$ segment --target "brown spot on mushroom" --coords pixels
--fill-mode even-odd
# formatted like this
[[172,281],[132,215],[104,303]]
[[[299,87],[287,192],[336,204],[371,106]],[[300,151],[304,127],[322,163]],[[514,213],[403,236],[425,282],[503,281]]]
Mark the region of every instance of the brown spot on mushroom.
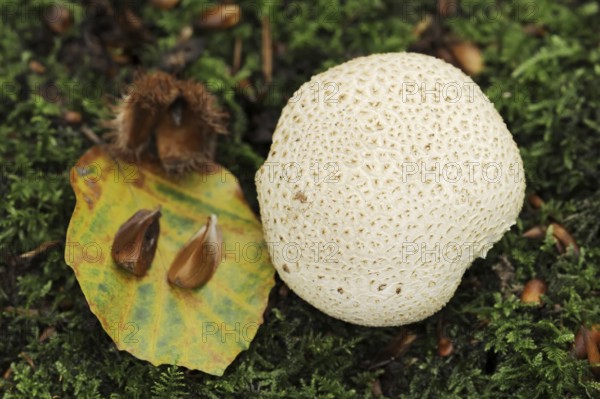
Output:
[[293,198],[295,200],[301,201],[299,202],[303,203],[306,203],[307,201],[307,196],[301,191],[297,191]]

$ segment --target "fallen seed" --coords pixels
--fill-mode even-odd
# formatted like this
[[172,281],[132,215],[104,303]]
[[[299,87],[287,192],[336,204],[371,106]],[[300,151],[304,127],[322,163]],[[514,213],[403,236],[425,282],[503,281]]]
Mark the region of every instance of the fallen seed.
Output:
[[111,254],[113,259],[118,266],[127,271],[139,277],[143,276],[149,268],[154,258],[160,230],[159,224],[160,212],[160,207],[152,211],[144,209],[138,211],[121,226],[117,232],[114,239]]
[[241,18],[241,9],[238,5],[232,4],[219,4],[206,9],[201,14],[196,25],[201,28],[208,29],[225,29],[230,28],[238,24]]
[[534,278],[526,283],[521,295],[521,302],[526,303],[541,304],[541,295],[545,294],[547,289],[547,285],[544,281],[540,279]]
[[562,244],[563,250],[562,252],[566,251],[570,247],[572,247],[574,253],[578,258],[579,254],[579,248],[576,241],[570,233],[561,225],[557,223],[551,223],[550,225],[553,229],[553,235],[558,242]]
[[484,68],[483,58],[478,47],[469,42],[464,42],[452,45],[448,48],[461,67],[466,73],[472,76],[479,74]]

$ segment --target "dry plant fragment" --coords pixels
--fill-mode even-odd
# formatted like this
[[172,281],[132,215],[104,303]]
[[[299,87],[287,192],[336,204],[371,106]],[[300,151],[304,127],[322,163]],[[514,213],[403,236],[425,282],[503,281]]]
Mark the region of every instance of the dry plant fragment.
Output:
[[548,33],[546,29],[542,26],[534,23],[530,23],[525,25],[522,27],[523,32],[528,35],[538,37],[544,37]]
[[600,325],[596,324],[589,329],[582,325],[577,333],[573,347],[572,352],[578,359],[583,359],[587,358],[592,372],[597,376],[600,376],[600,351],[599,347],[600,341]]
[[47,326],[40,335],[37,341],[41,343],[44,342],[56,334],[56,328],[53,326]]
[[438,352],[439,356],[444,357],[446,357],[452,354],[453,350],[453,344],[451,340],[446,337],[440,337],[438,340]]
[[210,29],[225,29],[230,28],[238,24],[241,19],[241,8],[235,4],[220,4],[206,8],[201,14],[196,24],[199,28]]
[[221,261],[222,235],[221,230],[217,223],[217,218],[214,214],[209,217],[206,225],[202,227],[178,253],[173,261],[168,273],[168,278],[169,282],[179,287],[192,289],[200,286],[208,282],[213,275]]
[[120,227],[115,236],[113,243],[111,255],[116,264],[125,270],[135,275],[140,277],[144,275],[152,263],[156,249],[160,230],[159,223],[160,214],[160,207],[153,211],[143,209],[137,212]]
[[537,194],[533,193],[528,196],[528,201],[533,207],[533,208],[537,209],[541,208],[544,204],[544,202]]
[[542,226],[534,226],[534,227],[528,230],[524,233],[521,235],[525,238],[532,238],[536,239],[545,237],[546,228]]
[[560,252],[564,252],[566,250],[570,247],[572,247],[575,255],[579,257],[579,248],[576,241],[570,233],[561,225],[557,223],[551,223],[550,225],[553,229],[552,231],[555,238],[562,246],[558,246]]
[[52,31],[56,33],[61,34],[67,31],[72,26],[73,22],[73,17],[70,11],[65,7],[58,5],[54,4],[47,9],[44,13],[44,18],[47,25]]
[[287,297],[289,294],[289,288],[286,284],[282,282],[280,287],[278,291],[279,296],[282,297]]
[[418,336],[410,331],[403,330],[400,334],[394,337],[377,355],[368,369],[373,369],[381,367],[399,358],[405,354]]
[[46,67],[42,64],[39,62],[35,60],[31,60],[28,65],[30,71],[31,71],[37,74],[42,75],[46,72]]
[[444,357],[450,356],[453,352],[453,342],[449,338],[445,336],[443,329],[445,323],[440,318],[436,329],[437,333],[437,337],[438,355]]
[[582,326],[582,336],[585,343],[586,352],[587,356],[592,372],[596,375],[600,376],[600,352],[598,346],[598,342],[594,338],[593,334],[589,330]]
[[122,47],[115,47],[109,46],[107,47],[108,53],[109,53],[112,60],[117,64],[121,65],[125,65],[131,63],[131,57],[125,53],[125,49]]
[[[552,230],[552,234],[556,242],[556,246],[559,252],[562,253],[566,252],[569,247],[572,247],[575,256],[579,257],[579,247],[573,236],[561,225],[557,223],[550,223]],[[544,237],[548,227],[540,226],[535,226],[521,235],[526,238],[533,238],[535,239]]]
[[427,14],[414,26],[412,31],[414,35],[418,37],[420,36],[431,26],[433,19],[431,15]]
[[587,355],[586,343],[584,339],[584,334],[585,326],[582,325],[579,329],[575,337],[573,346],[572,351],[576,358],[581,359],[586,359]]
[[480,49],[473,44],[468,42],[464,42],[460,43],[454,44],[448,48],[462,69],[469,75],[474,76],[480,73],[484,68],[483,60]]
[[160,9],[167,10],[174,8],[179,2],[179,0],[151,0],[151,4],[155,7]]
[[35,369],[36,368],[35,363],[34,363],[32,358],[25,352],[24,353],[23,351],[18,354],[31,366],[31,368]]
[[371,387],[371,391],[374,397],[379,397],[383,396],[383,393],[380,380],[379,379],[375,379],[377,380],[374,380]]
[[242,38],[238,36],[236,36],[234,43],[233,57],[232,66],[232,74],[234,75],[238,72],[241,67],[242,57]]
[[66,111],[63,115],[63,117],[64,121],[70,124],[76,125],[81,123],[83,118],[81,113],[76,111]]
[[190,25],[185,25],[180,31],[177,39],[179,43],[187,41],[191,39],[194,33],[194,28]]
[[545,294],[547,290],[547,286],[545,282],[540,279],[534,278],[526,283],[521,295],[521,301],[524,303],[530,303],[537,304],[541,303],[541,295]]
[[172,173],[179,173],[191,170],[197,170],[214,159],[216,135],[228,133],[225,126],[226,114],[217,108],[214,98],[202,84],[190,81],[180,81],[165,72],[154,72],[142,76],[135,80],[129,93],[117,107],[117,115],[112,124],[113,131],[109,135],[112,148],[118,155],[140,159],[157,159],[166,171]]
[[500,262],[493,266],[492,265],[492,270],[496,273],[500,281],[500,292],[507,296],[510,284],[514,277],[515,273],[515,268],[504,255],[500,257]]
[[272,79],[273,69],[273,49],[271,27],[271,23],[268,15],[265,15],[262,20],[262,68],[263,76],[267,83],[271,83]]
[[437,9],[440,16],[445,17],[450,16],[455,14],[458,8],[458,0],[438,0],[437,5]]
[[63,242],[59,240],[50,240],[52,241],[48,241],[41,244],[36,248],[30,251],[24,253],[20,255],[21,260],[22,259],[30,259],[50,249],[54,248],[58,246]]
[[200,37],[193,37],[194,31],[192,27],[188,25],[181,29],[176,44],[168,50],[164,51],[157,63],[157,69],[173,74],[177,74],[183,71],[188,65],[197,60],[204,50],[204,38]]

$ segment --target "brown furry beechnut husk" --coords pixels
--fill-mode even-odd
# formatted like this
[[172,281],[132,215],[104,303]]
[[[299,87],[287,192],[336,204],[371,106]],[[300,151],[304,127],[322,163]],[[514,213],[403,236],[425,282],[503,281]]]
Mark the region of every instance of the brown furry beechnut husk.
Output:
[[108,135],[111,148],[117,155],[136,160],[147,159],[158,160],[165,171],[171,174],[177,174],[200,169],[214,160],[217,135],[227,133],[226,124],[227,114],[216,107],[216,100],[201,83],[190,81],[181,81],[164,72],[152,72],[138,77],[133,83],[129,91],[120,104],[115,107],[116,118],[110,123],[111,131]]

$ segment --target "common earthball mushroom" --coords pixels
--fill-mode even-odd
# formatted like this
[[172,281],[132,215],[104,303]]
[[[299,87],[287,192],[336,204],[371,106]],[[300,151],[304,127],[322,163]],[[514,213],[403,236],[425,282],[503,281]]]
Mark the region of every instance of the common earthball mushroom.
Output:
[[413,53],[387,53],[357,58],[314,76],[297,91],[282,111],[267,160],[257,173],[256,178],[262,223],[271,258],[282,280],[299,296],[330,316],[356,324],[371,326],[403,325],[421,320],[440,310],[453,296],[465,271],[477,257],[485,257],[487,252],[515,222],[523,203],[525,186],[521,156],[511,134],[493,105],[472,80],[458,69],[440,59]]

